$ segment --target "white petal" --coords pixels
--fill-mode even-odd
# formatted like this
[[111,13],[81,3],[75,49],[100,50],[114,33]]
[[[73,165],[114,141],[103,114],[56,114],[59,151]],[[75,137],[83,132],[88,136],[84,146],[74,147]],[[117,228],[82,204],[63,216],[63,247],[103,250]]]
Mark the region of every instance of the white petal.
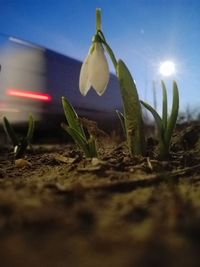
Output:
[[79,79],[79,88],[82,95],[85,96],[88,92],[91,86],[91,84],[89,80],[88,64],[90,60],[91,54],[88,54],[81,67]]
[[88,66],[89,78],[90,83],[97,93],[97,94],[101,96],[105,91],[106,88],[109,81],[109,68],[108,63],[106,58],[101,44],[96,42],[94,50],[92,51]]

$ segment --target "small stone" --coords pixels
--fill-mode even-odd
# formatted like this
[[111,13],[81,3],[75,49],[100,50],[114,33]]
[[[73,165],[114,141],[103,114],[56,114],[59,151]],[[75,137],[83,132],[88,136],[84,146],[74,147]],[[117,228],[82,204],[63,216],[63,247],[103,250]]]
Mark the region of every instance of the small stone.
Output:
[[27,160],[23,159],[18,159],[16,160],[15,161],[15,165],[17,168],[21,168],[26,167],[31,165]]
[[99,166],[106,165],[106,162],[99,159],[95,157],[93,157],[91,161],[92,166]]

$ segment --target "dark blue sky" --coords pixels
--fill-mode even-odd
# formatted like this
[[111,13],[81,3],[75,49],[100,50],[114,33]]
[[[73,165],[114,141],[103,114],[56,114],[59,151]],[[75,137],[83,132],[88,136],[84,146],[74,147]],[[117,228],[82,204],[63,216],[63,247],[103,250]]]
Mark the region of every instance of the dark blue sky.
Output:
[[[158,72],[159,65],[163,60],[170,59],[174,61],[177,69],[177,73],[174,78],[177,80],[180,88],[181,102],[182,109],[188,105],[192,108],[200,107],[200,30],[200,0],[102,0],[34,0],[0,0],[0,32],[18,37],[52,49],[67,55],[83,60],[88,51],[90,44],[91,38],[95,31],[95,11],[96,7],[101,7],[103,16],[103,30],[107,38],[117,57],[123,59],[127,64],[133,74],[139,89],[140,98],[144,99],[145,87],[147,91],[147,98],[150,102],[152,98],[152,81],[155,80],[157,84],[157,91],[159,91],[158,82],[161,78]],[[170,81],[171,77],[167,82],[171,93]]]

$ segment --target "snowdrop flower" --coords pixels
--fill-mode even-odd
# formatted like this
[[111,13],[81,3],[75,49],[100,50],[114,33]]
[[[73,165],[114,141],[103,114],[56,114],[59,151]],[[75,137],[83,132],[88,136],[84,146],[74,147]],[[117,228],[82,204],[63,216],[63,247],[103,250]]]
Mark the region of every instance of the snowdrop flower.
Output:
[[87,96],[86,95],[92,86],[100,97],[105,91],[109,80],[109,69],[107,60],[104,53],[104,50],[101,43],[99,42],[94,42],[90,49],[88,54],[82,65],[80,73],[79,84],[80,91],[83,96]]

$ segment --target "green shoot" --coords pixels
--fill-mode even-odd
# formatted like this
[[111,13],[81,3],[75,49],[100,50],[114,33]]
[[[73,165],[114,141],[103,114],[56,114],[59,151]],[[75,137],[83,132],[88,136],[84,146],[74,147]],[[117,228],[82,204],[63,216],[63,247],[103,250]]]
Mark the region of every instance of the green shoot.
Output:
[[23,157],[24,154],[28,146],[32,145],[31,144],[35,128],[35,122],[32,115],[30,115],[29,118],[29,122],[27,134],[26,136],[22,138],[18,138],[12,126],[9,121],[4,115],[3,120],[4,129],[6,133],[10,139],[14,148],[14,155],[15,159],[19,159],[19,158]]
[[101,42],[111,59],[115,68],[117,76],[119,80],[122,98],[124,110],[125,127],[128,147],[131,155],[145,155],[145,139],[144,135],[142,113],[140,103],[136,86],[134,80],[131,75],[125,63],[121,60],[117,61],[115,56],[110,46],[109,46],[101,29],[101,10],[97,8],[96,19],[96,27],[97,31],[94,40],[96,39]]
[[62,97],[62,103],[65,115],[68,125],[67,125],[63,123],[61,125],[64,130],[70,135],[78,146],[82,149],[85,154],[87,158],[97,157],[97,151],[96,147],[95,138],[91,133],[89,137],[90,138],[87,138],[79,118],[77,114],[70,103],[69,102],[66,97]]
[[117,72],[119,80],[121,91],[124,108],[124,113],[127,141],[131,156],[132,155],[143,155],[145,151],[145,143],[143,127],[142,113],[139,99],[136,86],[134,81],[128,69],[122,60],[119,60],[117,66]]
[[141,102],[143,106],[151,112],[154,118],[157,125],[158,132],[159,148],[159,158],[161,159],[165,159],[168,157],[171,140],[172,135],[175,128],[176,123],[178,115],[179,105],[179,93],[177,85],[175,81],[173,83],[173,99],[172,108],[170,116],[168,116],[167,97],[167,92],[166,87],[163,81],[162,82],[163,98],[162,115],[162,119],[159,115],[155,109],[148,104],[142,101]]
[[121,127],[123,132],[123,135],[126,136],[125,121],[123,113],[122,113],[118,110],[116,110],[117,115],[120,122]]

